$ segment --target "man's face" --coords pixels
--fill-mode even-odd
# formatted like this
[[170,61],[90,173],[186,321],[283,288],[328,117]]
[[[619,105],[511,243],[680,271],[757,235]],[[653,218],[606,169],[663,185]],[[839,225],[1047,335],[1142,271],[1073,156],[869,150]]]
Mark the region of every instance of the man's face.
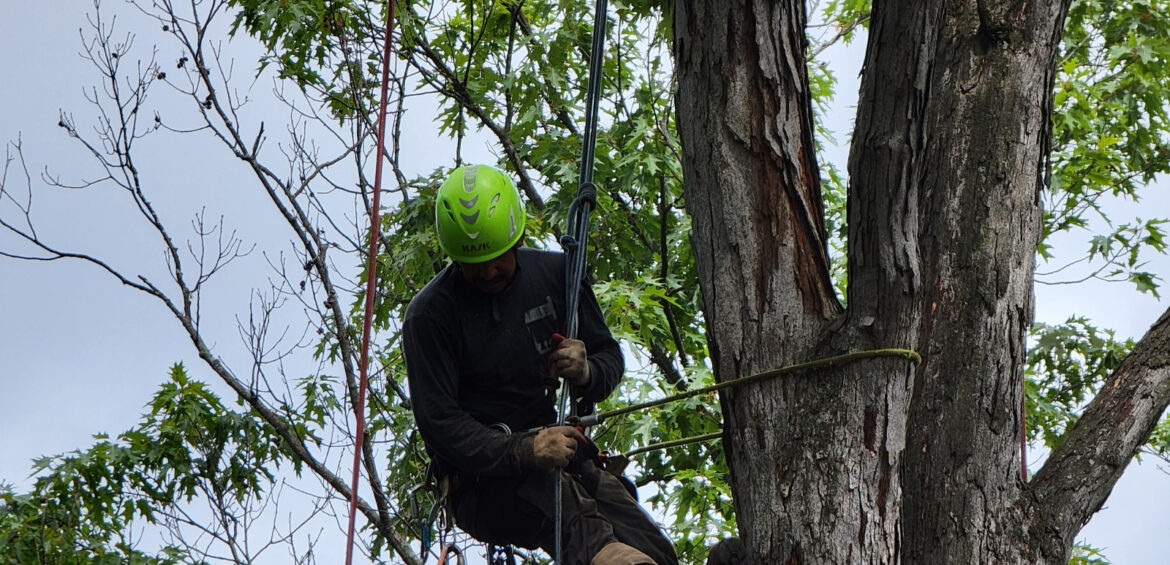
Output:
[[516,251],[511,249],[493,260],[481,263],[459,263],[464,278],[484,293],[495,294],[501,292],[512,282],[516,272]]

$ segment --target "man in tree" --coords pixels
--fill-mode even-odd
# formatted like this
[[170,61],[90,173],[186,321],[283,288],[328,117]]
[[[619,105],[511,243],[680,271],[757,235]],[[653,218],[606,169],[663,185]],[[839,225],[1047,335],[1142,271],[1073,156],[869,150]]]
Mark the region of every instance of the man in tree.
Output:
[[495,544],[554,550],[554,480],[562,481],[562,538],[565,563],[577,565],[676,565],[673,546],[617,478],[599,470],[580,448],[589,441],[573,426],[549,426],[558,420],[554,405],[561,378],[571,383],[574,401],[589,407],[614,391],[625,369],[622,354],[603,319],[600,308],[589,286],[584,284],[579,312],[580,339],[561,339],[565,308],[565,257],[560,253],[521,248],[525,219],[524,204],[510,177],[486,165],[456,168],[436,194],[436,227],[441,247],[454,260],[411,301],[404,321],[403,336],[412,404],[422,438],[437,467],[440,478],[449,482],[456,523],[477,539]]

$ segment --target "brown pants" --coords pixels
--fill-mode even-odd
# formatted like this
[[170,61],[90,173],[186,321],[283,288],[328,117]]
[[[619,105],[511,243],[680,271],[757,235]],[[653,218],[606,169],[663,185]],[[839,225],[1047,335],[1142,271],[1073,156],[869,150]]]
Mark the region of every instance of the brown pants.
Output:
[[562,550],[564,565],[587,565],[602,548],[615,541],[634,547],[654,559],[656,565],[678,565],[678,560],[671,543],[618,480],[607,472],[600,471],[589,461],[579,465],[572,474],[566,471],[531,472],[520,477],[498,478],[461,476],[461,485],[453,497],[455,519],[458,526],[478,540],[499,545],[514,545],[530,549],[540,548],[551,555],[554,551],[554,476],[562,480]]

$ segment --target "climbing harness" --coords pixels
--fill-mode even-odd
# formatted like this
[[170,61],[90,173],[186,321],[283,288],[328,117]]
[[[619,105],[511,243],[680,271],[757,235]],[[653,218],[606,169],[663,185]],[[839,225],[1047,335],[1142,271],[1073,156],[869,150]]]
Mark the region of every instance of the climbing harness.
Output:
[[[424,513],[421,508],[418,491],[425,487],[420,485],[411,492],[409,500],[409,507],[410,515],[417,529],[419,538],[419,556],[425,556],[429,552],[433,539],[434,534],[433,527],[434,522],[437,517],[434,512],[428,512]],[[433,506],[432,511],[437,510],[438,506]]]
[[[409,515],[417,528],[419,538],[420,556],[425,560],[435,539],[435,526],[438,522],[438,533],[441,546],[445,537],[453,530],[454,525],[448,505],[449,501],[449,483],[434,479],[432,468],[427,469],[428,480],[411,491],[409,498]],[[420,494],[423,489],[430,489],[433,501],[428,511],[424,512]]]
[[[567,255],[566,266],[566,337],[572,339],[577,338],[579,296],[585,273],[585,264],[589,226],[589,215],[596,203],[596,188],[592,183],[602,66],[607,20],[607,0],[596,0],[588,83],[587,87],[585,125],[577,196],[569,208],[567,233],[560,239]],[[554,483],[554,564],[562,564],[562,483],[557,479]],[[566,380],[561,387],[558,415],[558,424],[563,424],[576,408],[570,408],[571,386]]]
[[380,225],[380,203],[388,93],[392,38],[396,1],[389,0],[387,6],[387,17],[382,64],[382,77],[378,118],[375,178],[370,213],[369,247],[367,267],[367,280],[364,309],[358,398],[355,413],[356,423],[354,453],[347,535],[345,565],[352,565],[356,513],[359,499],[358,486],[365,422],[364,416],[368,375],[369,352],[377,274],[376,266]]
[[[448,542],[447,537],[451,532],[452,528],[448,526],[440,532],[440,542],[441,550],[438,557],[437,565],[448,565],[449,558],[453,556],[456,558],[456,565],[463,565],[463,557],[462,550],[456,545],[454,541]],[[437,505],[440,502],[436,501]]]

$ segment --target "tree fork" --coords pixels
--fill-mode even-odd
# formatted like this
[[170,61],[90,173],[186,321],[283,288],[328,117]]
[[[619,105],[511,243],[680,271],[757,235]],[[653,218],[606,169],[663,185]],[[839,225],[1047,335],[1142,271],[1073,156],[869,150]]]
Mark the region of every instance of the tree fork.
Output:
[[[693,224],[693,240],[717,382],[851,349],[906,346],[903,342],[880,343],[841,323],[842,310],[831,287],[804,47],[805,16],[803,2],[679,2],[675,4],[675,50],[679,87],[677,96],[678,128],[683,145],[684,189]],[[782,377],[744,390],[721,392],[728,460],[741,534],[760,563],[809,562],[896,561],[899,525],[900,469],[907,392],[912,372],[904,361],[888,359],[815,372],[815,378]]]

